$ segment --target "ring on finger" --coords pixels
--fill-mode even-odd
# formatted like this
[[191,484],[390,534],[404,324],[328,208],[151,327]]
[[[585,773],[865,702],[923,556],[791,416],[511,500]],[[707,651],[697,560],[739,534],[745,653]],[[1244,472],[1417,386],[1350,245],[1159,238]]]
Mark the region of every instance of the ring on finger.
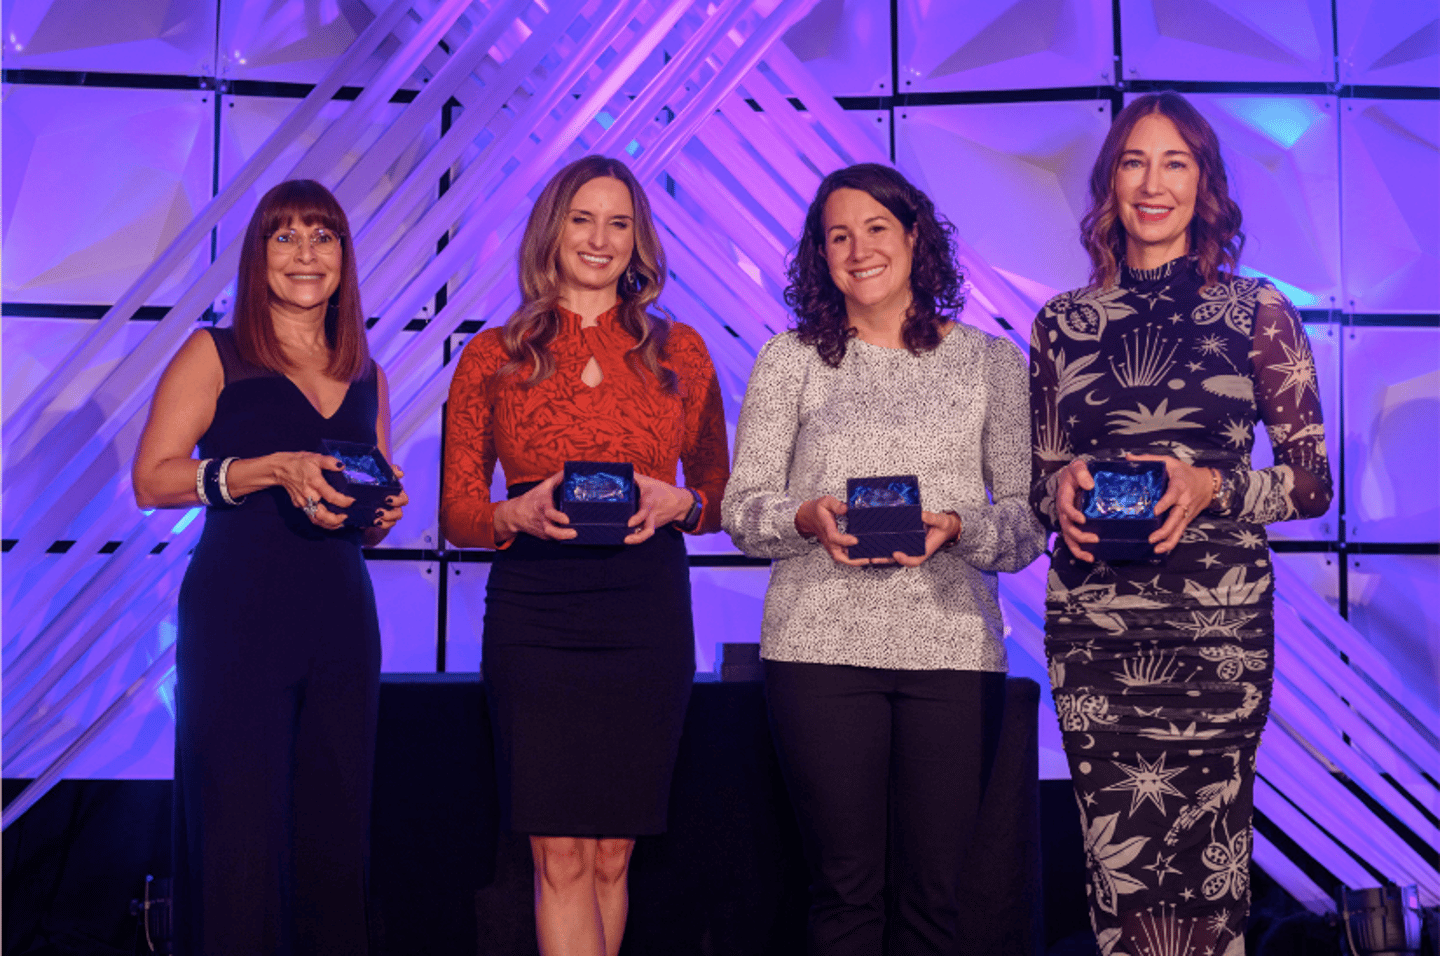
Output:
[[314,519],[318,510],[318,499],[314,497],[307,497],[306,501],[301,510],[306,514],[307,518]]

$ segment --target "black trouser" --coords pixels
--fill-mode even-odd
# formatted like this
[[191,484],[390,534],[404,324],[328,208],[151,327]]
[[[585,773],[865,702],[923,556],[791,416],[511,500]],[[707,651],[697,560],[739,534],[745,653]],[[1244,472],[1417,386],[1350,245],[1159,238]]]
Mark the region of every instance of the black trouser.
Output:
[[766,660],[765,671],[772,728],[811,871],[810,951],[814,956],[955,953],[956,875],[973,832],[1003,713],[1004,674],[953,670],[908,671]]

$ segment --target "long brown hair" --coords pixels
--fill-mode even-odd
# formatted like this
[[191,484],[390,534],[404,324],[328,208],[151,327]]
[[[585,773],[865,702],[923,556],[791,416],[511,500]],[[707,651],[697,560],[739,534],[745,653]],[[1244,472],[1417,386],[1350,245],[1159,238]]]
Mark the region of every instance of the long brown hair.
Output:
[[323,227],[339,237],[342,256],[339,288],[330,297],[323,324],[330,356],[326,374],[340,381],[357,381],[368,371],[370,360],[352,239],[346,215],[330,191],[314,180],[290,180],[273,187],[262,197],[247,227],[242,246],[233,319],[238,351],[248,362],[283,373],[292,366],[277,336],[271,315],[267,244],[273,234],[297,221],[307,227]]
[[626,361],[637,374],[653,373],[667,391],[675,392],[678,380],[675,372],[661,365],[670,331],[669,322],[646,311],[659,298],[667,274],[665,258],[643,188],[623,161],[591,154],[566,165],[547,183],[532,209],[519,250],[519,283],[523,303],[507,320],[501,339],[510,361],[499,370],[504,375],[531,368],[524,384],[532,387],[554,374],[555,363],[548,347],[560,330],[560,319],[556,310],[560,297],[559,253],[565,222],[577,191],[592,179],[606,177],[617,179],[627,187],[633,204],[634,246],[630,261],[618,285],[617,321],[638,343],[626,352]]
[[1120,219],[1113,186],[1120,157],[1136,124],[1143,117],[1158,113],[1172,121],[1198,165],[1199,177],[1194,215],[1188,227],[1189,250],[1207,286],[1235,273],[1244,241],[1241,210],[1228,194],[1228,181],[1217,138],[1212,127],[1187,99],[1172,91],[1141,95],[1122,110],[1112,125],[1092,169],[1089,183],[1091,204],[1081,223],[1081,240],[1092,262],[1091,284],[1099,288],[1115,287],[1125,252],[1126,235]]
[[954,226],[936,211],[932,201],[893,167],[867,162],[834,171],[824,178],[807,212],[801,235],[788,264],[785,300],[796,315],[796,332],[800,342],[815,347],[822,360],[832,367],[838,367],[856,330],[849,325],[844,297],[834,282],[822,250],[824,243],[823,211],[828,198],[840,188],[864,191],[887,209],[914,240],[910,281],[912,300],[901,329],[903,343],[913,355],[932,350],[940,344],[943,324],[960,313],[964,306],[963,279],[955,260]]

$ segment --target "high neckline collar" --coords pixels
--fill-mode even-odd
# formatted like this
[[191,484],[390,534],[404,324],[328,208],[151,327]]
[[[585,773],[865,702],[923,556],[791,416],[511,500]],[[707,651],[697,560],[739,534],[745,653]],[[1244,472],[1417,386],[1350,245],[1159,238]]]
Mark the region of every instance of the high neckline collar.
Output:
[[1132,267],[1126,262],[1122,260],[1121,266],[1123,275],[1131,280],[1129,284],[1137,284],[1150,283],[1169,279],[1177,275],[1193,260],[1193,256],[1186,254],[1177,257],[1159,266],[1149,269],[1140,269]]
[[[568,309],[561,305],[557,304],[554,309],[565,327],[579,329],[583,320],[579,314]],[[617,299],[616,303],[607,310],[596,317],[597,327],[608,328],[613,325],[622,301]]]

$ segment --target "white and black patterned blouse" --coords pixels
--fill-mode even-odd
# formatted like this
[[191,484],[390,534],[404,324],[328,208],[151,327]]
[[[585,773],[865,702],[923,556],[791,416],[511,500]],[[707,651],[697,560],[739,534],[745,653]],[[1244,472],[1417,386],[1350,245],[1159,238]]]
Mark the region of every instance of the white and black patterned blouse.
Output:
[[[1042,552],[1043,535],[1028,506],[1029,438],[1025,368],[1014,345],[969,327],[956,324],[935,350],[917,355],[852,339],[838,369],[829,367],[791,332],[774,337],[761,351],[751,376],[739,424],[734,467],[723,503],[723,525],[742,552],[775,559],[765,604],[761,653],[766,659],[889,668],[1005,671],[1006,663],[995,572],[1021,570]],[[804,501],[829,494],[844,501],[847,478],[915,473],[925,511],[955,511],[964,523],[957,546],[937,553],[921,567],[852,568],[836,564],[814,539],[801,536],[794,527],[795,512]]]

